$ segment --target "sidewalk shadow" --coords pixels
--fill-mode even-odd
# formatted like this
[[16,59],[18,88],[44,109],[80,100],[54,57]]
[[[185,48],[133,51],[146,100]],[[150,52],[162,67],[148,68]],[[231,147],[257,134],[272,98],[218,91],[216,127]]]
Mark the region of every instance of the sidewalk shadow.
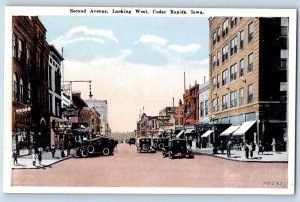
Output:
[[18,163],[13,165],[16,166],[20,166],[25,167],[25,165]]
[[254,157],[251,159],[260,160],[263,158],[261,157]]

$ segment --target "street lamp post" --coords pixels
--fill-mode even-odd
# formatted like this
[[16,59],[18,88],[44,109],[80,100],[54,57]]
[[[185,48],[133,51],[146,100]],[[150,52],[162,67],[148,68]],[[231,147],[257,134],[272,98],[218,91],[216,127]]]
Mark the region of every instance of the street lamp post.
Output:
[[257,140],[256,149],[258,152],[258,147],[260,139],[259,124],[260,123],[259,116],[259,112],[256,112],[256,120],[257,124],[256,122],[257,130]]

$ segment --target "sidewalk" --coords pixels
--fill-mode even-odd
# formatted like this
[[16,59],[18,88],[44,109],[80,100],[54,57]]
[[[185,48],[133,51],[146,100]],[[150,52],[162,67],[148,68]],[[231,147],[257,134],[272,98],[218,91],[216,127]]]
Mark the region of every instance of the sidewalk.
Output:
[[248,160],[245,156],[245,151],[241,151],[231,150],[231,155],[229,159],[227,156],[226,150],[225,149],[223,155],[219,149],[217,154],[213,154],[213,150],[211,149],[200,149],[193,147],[192,146],[192,150],[194,154],[202,154],[230,160],[238,161],[253,162],[262,162],[287,163],[288,161],[288,153],[286,152],[279,152],[267,151],[262,154],[257,154],[257,150],[253,152],[253,158],[248,157]]
[[[52,165],[58,162],[71,158],[73,153],[71,149],[71,154],[70,156],[66,156],[63,158],[61,158],[61,150],[56,150],[55,156],[56,157],[52,158],[52,153],[50,152],[43,152],[42,155],[42,162],[40,166],[38,160],[36,162],[36,166],[33,166],[32,157],[31,155],[27,155],[19,157],[18,158],[18,164],[14,165],[13,157],[11,161],[12,169],[37,169],[51,167],[51,165]],[[65,150],[65,155],[67,154],[67,150]]]

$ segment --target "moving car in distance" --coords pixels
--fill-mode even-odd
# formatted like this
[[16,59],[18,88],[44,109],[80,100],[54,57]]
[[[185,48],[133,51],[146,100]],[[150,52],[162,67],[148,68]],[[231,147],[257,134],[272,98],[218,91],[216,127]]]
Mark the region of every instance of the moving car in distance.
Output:
[[156,150],[153,150],[153,148],[151,144],[152,141],[150,137],[141,137],[137,139],[137,143],[136,144],[138,153],[139,152],[152,152]]
[[169,139],[168,144],[162,150],[162,154],[164,158],[168,156],[171,159],[173,159],[176,155],[181,157],[184,156],[187,158],[192,158],[193,156],[193,154],[191,150],[187,147],[187,143],[185,139],[181,139],[175,138],[177,139]]

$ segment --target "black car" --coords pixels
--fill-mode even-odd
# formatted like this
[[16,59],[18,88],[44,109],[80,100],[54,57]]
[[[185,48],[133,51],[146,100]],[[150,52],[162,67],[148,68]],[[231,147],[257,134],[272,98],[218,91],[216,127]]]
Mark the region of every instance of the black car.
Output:
[[149,137],[142,137],[138,139],[137,142],[136,147],[137,145],[137,151],[140,152],[144,151],[147,152],[152,152],[153,150],[151,143],[151,138]]
[[161,150],[166,146],[168,145],[168,139],[170,138],[165,138],[160,137],[153,139],[153,148],[156,150]]
[[82,145],[79,147],[77,147],[75,153],[75,157],[87,157],[93,154],[98,154],[106,156],[111,155],[112,155],[115,147],[116,147],[117,143],[117,141],[116,140],[105,137],[98,137],[100,138],[96,138],[84,141]]
[[175,157],[173,156],[180,154],[180,156],[184,156],[183,155],[187,158],[189,158],[193,157],[193,154],[191,150],[187,148],[187,143],[185,139],[179,139],[175,138],[177,139],[169,139],[167,147],[166,145],[162,150],[162,154],[164,158],[168,156],[171,159]]
[[134,146],[136,142],[135,138],[131,138],[128,140],[128,144],[131,145],[133,144]]

